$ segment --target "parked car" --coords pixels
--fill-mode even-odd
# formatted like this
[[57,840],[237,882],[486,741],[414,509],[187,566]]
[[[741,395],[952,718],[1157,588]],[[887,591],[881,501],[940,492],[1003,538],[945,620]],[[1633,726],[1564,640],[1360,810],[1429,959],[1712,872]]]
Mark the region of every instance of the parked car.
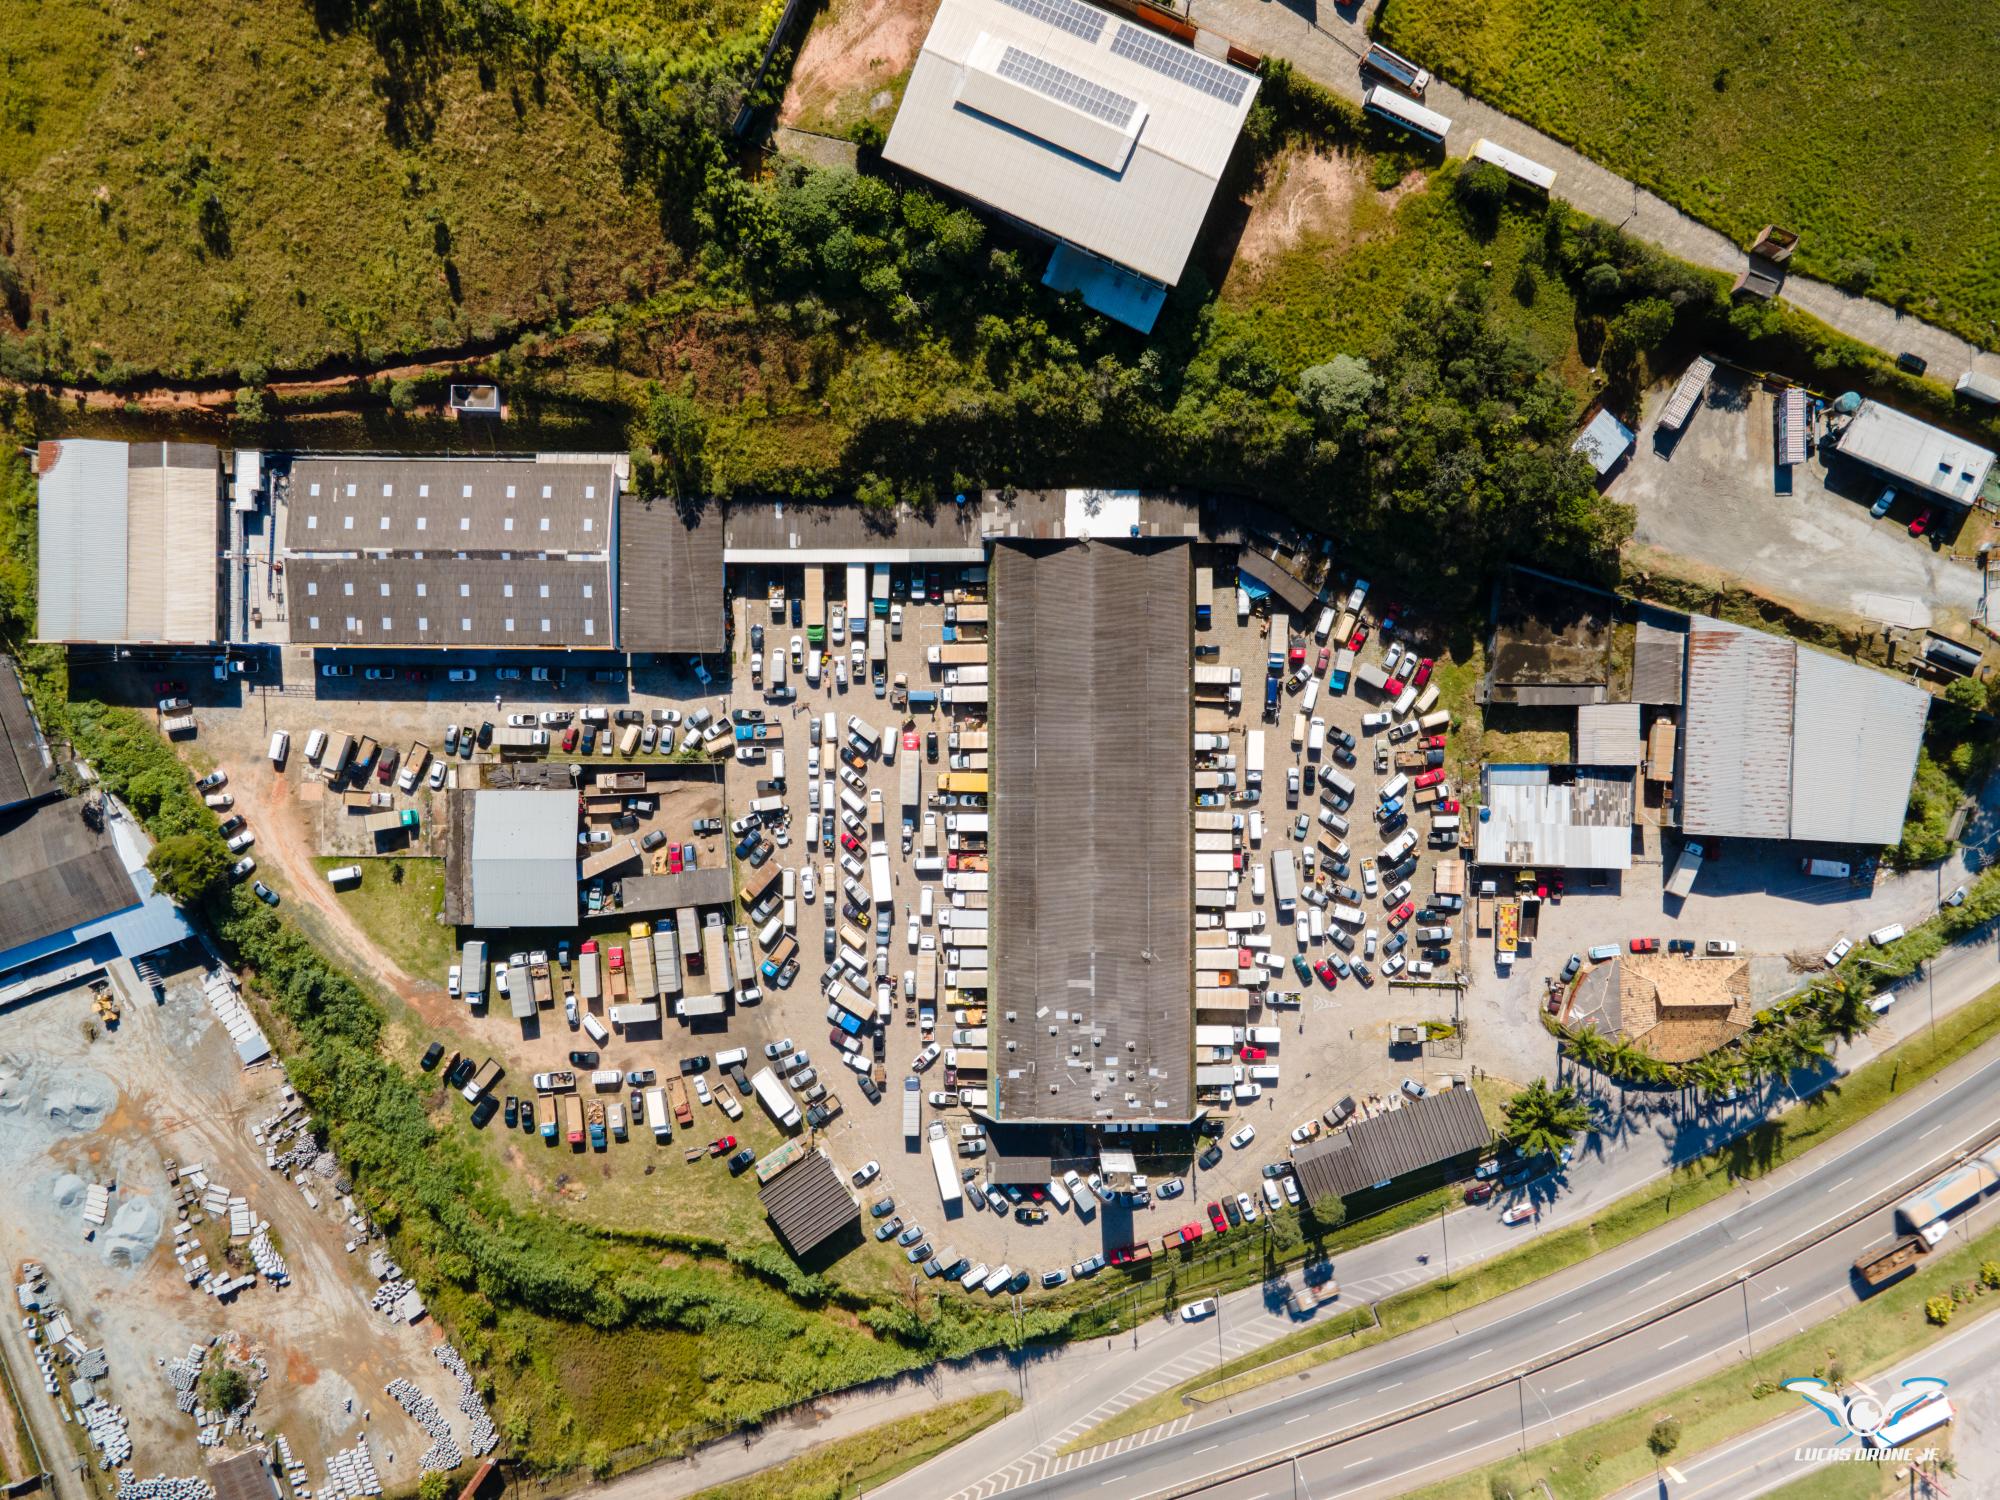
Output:
[[1190,1323],[1202,1320],[1215,1314],[1219,1308],[1218,1300],[1212,1296],[1188,1304],[1181,1309],[1180,1314],[1182,1321]]
[[1256,1131],[1254,1124],[1246,1124],[1229,1137],[1231,1148],[1242,1149],[1248,1145],[1255,1139]]
[[268,906],[274,907],[279,904],[280,897],[261,880],[253,883],[253,890],[259,900]]

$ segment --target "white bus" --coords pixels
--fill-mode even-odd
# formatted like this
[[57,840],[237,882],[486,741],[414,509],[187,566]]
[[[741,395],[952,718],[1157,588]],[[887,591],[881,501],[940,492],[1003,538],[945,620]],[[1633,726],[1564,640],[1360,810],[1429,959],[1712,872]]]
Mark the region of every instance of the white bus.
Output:
[[1497,167],[1517,183],[1544,194],[1551,190],[1556,175],[1555,171],[1524,156],[1482,138],[1471,151],[1471,157]]
[[1449,118],[1381,86],[1371,86],[1364,94],[1364,107],[1366,112],[1441,146],[1445,143],[1452,122]]

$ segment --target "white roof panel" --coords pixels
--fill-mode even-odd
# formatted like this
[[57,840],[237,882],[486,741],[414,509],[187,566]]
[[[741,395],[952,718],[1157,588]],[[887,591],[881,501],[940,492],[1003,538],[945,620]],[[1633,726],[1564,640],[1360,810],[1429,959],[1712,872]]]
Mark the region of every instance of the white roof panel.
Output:
[[1792,838],[1844,843],[1893,844],[1900,836],[1930,698],[1913,684],[1803,648],[1798,652],[1795,720],[1792,749]]
[[577,906],[577,850],[578,804],[573,791],[484,790],[474,793],[471,882],[474,925],[483,928],[549,926],[575,922]]
[[1164,283],[1177,282],[1259,84],[1254,75],[1073,0],[943,0],[910,77],[884,157],[1044,232]]
[[1924,491],[1928,495],[1962,505],[1975,503],[1996,460],[1994,452],[1880,403],[1865,400],[1839,437],[1840,452]]

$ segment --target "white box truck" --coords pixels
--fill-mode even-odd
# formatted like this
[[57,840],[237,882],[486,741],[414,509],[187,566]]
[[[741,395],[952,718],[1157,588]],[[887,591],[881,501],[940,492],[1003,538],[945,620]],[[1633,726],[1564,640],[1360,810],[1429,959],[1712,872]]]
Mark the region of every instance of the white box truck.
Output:
[[929,1131],[929,1149],[938,1185],[942,1205],[947,1213],[960,1203],[962,1195],[949,1140],[943,1122],[933,1122]]

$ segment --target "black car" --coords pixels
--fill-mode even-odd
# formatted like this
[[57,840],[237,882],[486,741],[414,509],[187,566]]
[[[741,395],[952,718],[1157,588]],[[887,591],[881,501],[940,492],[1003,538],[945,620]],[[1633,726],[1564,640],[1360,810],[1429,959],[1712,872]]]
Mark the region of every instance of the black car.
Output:
[[1222,1160],[1224,1154],[1220,1146],[1212,1144],[1198,1157],[1198,1165],[1205,1170],[1213,1170]]
[[613,716],[614,722],[623,725],[643,724],[645,720],[644,712],[634,709],[626,708],[615,711]]
[[518,1122],[519,1114],[519,1102],[516,1096],[508,1095],[505,1100],[503,1118],[506,1128],[515,1128]]
[[223,821],[218,828],[218,832],[224,839],[232,837],[246,826],[246,821],[243,815],[232,815]]
[[429,1071],[436,1067],[444,1052],[442,1044],[434,1041],[427,1048],[420,1061],[420,1067],[425,1071]]
[[500,1109],[500,1102],[490,1095],[486,1095],[481,1098],[472,1110],[471,1121],[474,1128],[483,1129]]
[[253,883],[253,890],[258,899],[268,906],[276,907],[279,903],[280,899],[277,893],[260,880]]
[[591,724],[585,724],[582,728],[580,743],[580,752],[587,755],[593,752],[597,736],[596,726]]
[[743,1147],[728,1159],[728,1167],[732,1176],[739,1175],[756,1161],[756,1153],[752,1148]]
[[642,849],[649,852],[661,846],[666,840],[666,835],[662,830],[655,829],[648,832],[641,840]]
[[691,1075],[706,1072],[710,1066],[710,1058],[706,1055],[695,1055],[681,1059],[679,1066],[682,1075]]
[[1927,370],[1927,360],[1921,356],[1908,351],[1897,354],[1896,361],[1898,368],[1914,375],[1921,375]]
[[1354,752],[1344,747],[1336,747],[1333,752],[1333,757],[1342,767],[1351,768],[1357,766],[1357,758]]
[[861,1091],[871,1104],[876,1104],[880,1102],[882,1095],[881,1089],[874,1083],[873,1078],[862,1074],[859,1081]]
[[1330,728],[1328,732],[1328,739],[1343,749],[1351,751],[1355,748],[1356,741],[1352,733],[1338,728]]
[[445,1080],[448,1085],[454,1088],[462,1088],[470,1079],[476,1070],[476,1066],[470,1058],[462,1058],[446,1072]]
[[760,652],[764,649],[765,635],[764,626],[760,623],[753,623],[750,628],[750,645],[753,650]]
[[596,1069],[600,1060],[600,1054],[594,1050],[573,1050],[568,1053],[568,1060],[572,1067]]
[[486,748],[490,746],[494,730],[494,726],[491,721],[482,721],[477,734],[477,743],[480,748]]
[[1027,1290],[1030,1284],[1031,1278],[1028,1272],[1023,1271],[1016,1274],[1006,1285],[1004,1290],[1013,1294],[1018,1294]]
[[1228,1222],[1231,1227],[1238,1227],[1242,1222],[1241,1211],[1232,1197],[1223,1197],[1222,1206]]
[[770,859],[775,851],[775,846],[769,841],[762,841],[752,852],[749,857],[748,862],[752,868],[759,868]]
[[929,731],[926,736],[926,759],[931,762],[937,762],[939,755],[939,746],[937,732]]
[[536,1115],[534,1101],[530,1099],[523,1099],[520,1105],[520,1125],[525,1132],[533,1134],[536,1124]]
[[732,711],[731,718],[736,724],[751,724],[764,722],[765,716],[764,711],[760,708],[739,708]]
[[1668,952],[1673,953],[1695,953],[1696,947],[1694,940],[1682,939],[1670,939],[1668,943]]

